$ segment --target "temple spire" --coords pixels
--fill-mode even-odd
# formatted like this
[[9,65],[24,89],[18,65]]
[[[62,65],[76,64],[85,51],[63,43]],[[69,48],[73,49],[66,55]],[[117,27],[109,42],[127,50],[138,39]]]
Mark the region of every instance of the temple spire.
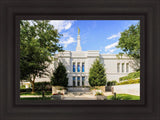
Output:
[[78,26],[78,33],[77,40],[77,44],[76,51],[81,51],[80,40],[80,30]]

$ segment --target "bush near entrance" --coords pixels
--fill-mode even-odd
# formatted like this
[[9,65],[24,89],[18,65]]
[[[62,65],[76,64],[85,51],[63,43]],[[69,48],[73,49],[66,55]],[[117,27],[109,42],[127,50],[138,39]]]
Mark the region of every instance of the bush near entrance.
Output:
[[63,63],[59,62],[58,66],[54,72],[53,71],[53,76],[51,78],[51,84],[54,86],[62,86],[66,87],[68,84],[67,72],[65,66],[64,67]]
[[92,87],[97,86],[105,86],[106,84],[106,79],[107,81],[106,76],[105,69],[103,65],[102,65],[98,59],[96,59],[90,69],[89,74],[89,83]]

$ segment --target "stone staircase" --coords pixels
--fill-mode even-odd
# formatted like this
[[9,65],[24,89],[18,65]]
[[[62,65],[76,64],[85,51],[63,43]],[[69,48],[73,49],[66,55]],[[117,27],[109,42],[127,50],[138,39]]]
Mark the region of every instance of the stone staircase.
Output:
[[90,92],[90,88],[88,87],[69,87],[67,88],[68,92],[84,92],[82,93],[86,92]]
[[67,95],[70,96],[79,96],[90,95],[94,94],[91,92],[67,92]]

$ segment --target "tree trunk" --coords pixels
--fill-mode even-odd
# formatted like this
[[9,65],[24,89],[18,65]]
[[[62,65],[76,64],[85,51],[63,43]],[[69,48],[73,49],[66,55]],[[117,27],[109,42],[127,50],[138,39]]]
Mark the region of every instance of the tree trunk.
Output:
[[35,91],[35,88],[34,81],[32,81],[32,93],[36,92]]
[[33,77],[33,81],[31,81],[32,87],[32,93],[36,92],[35,91],[35,84],[34,84],[36,76],[34,74]]

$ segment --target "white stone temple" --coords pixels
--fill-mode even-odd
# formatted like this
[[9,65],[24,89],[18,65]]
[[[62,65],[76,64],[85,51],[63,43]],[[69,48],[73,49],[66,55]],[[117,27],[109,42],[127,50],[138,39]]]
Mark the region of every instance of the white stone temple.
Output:
[[[119,78],[123,76],[126,76],[128,73],[133,72],[135,71],[134,67],[134,61],[130,58],[125,55],[124,55],[120,58],[115,54],[100,54],[100,52],[96,50],[94,50],[82,51],[82,49],[80,43],[81,40],[80,35],[80,31],[78,28],[77,44],[76,51],[68,51],[60,52],[54,56],[54,57],[56,61],[52,61],[54,62],[49,66],[48,71],[49,69],[51,76],[56,66],[57,68],[57,63],[60,61],[64,64],[67,70],[68,74],[69,81],[68,82],[68,86],[89,86],[88,78],[89,76],[89,71],[91,66],[95,60],[95,59],[99,57],[100,58],[100,62],[104,65],[106,71],[107,81],[112,81],[114,80],[119,81]],[[36,78],[36,82],[49,81],[50,81],[50,76],[44,76],[41,78]]]

